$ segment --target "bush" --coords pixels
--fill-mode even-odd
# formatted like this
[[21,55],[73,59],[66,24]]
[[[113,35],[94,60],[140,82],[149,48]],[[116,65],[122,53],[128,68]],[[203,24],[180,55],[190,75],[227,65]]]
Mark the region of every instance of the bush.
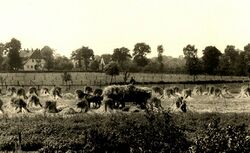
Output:
[[[172,114],[168,112],[156,113],[150,112],[148,113],[133,113],[127,114],[123,113],[119,113],[108,115],[100,115],[78,114],[69,117],[55,116],[42,116],[28,117],[24,116],[10,119],[0,120],[0,151],[16,151],[19,147],[24,151],[53,152],[65,152],[69,151],[76,152],[85,152],[89,153],[96,152],[181,152],[188,152],[190,148],[194,152],[228,152],[232,153],[241,152],[250,152],[250,143],[249,134],[246,123],[250,124],[250,114],[200,113],[202,114],[189,112]],[[21,146],[19,146],[20,139],[19,134],[21,134]]]
[[207,129],[203,131],[203,133],[196,139],[194,148],[195,152],[202,152],[206,153],[219,152],[225,152],[236,153],[240,152],[242,153],[246,153],[250,152],[250,140],[248,134],[247,127],[245,124],[237,125],[230,125],[224,126],[220,125],[220,118],[218,118],[209,124]]
[[109,152],[111,151],[118,152],[122,151],[129,152],[129,151],[134,152],[182,152],[186,150],[189,146],[184,134],[179,128],[174,125],[170,115],[167,112],[162,114],[151,114],[143,115],[139,114],[127,115],[112,115],[104,124],[101,128],[92,128],[88,133],[88,146],[92,146],[90,152],[96,152],[105,151]]
[[[7,124],[2,125],[5,135],[1,135],[0,147],[1,151],[11,150],[15,150],[18,139],[18,133],[21,133],[22,140],[21,146],[22,150],[27,151],[52,152],[61,151],[61,152],[74,151],[80,152],[84,150],[84,152],[132,152],[182,152],[188,149],[189,145],[182,130],[176,127],[169,113],[166,112],[161,114],[143,114],[139,113],[125,114],[115,114],[106,116],[96,115],[77,115],[69,118],[53,117],[42,118],[42,116],[34,118],[23,118],[19,123],[17,119],[7,120]],[[13,128],[5,128],[8,127],[17,127],[18,124],[19,129]],[[16,138],[17,140],[11,141]]]

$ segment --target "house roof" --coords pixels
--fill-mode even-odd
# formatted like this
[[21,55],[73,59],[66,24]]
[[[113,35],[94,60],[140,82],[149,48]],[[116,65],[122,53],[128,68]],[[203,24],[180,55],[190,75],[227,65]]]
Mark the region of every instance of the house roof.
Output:
[[29,58],[25,59],[24,58],[23,64],[25,64],[31,59],[44,59],[42,56],[41,51],[39,50],[35,50],[30,56]]
[[104,59],[102,57],[100,63],[101,65],[105,65]]
[[32,50],[21,50],[20,53],[20,57],[25,58],[27,58],[31,56],[33,52]]
[[42,55],[40,51],[41,50],[36,50],[32,53],[34,54],[31,54],[30,59],[43,59]]

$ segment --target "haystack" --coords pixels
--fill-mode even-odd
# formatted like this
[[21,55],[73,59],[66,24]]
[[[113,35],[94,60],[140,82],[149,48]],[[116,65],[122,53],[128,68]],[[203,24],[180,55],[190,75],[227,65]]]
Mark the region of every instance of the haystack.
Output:
[[2,110],[3,102],[0,98],[0,112],[1,110],[3,114],[4,113],[3,108]]
[[45,107],[44,107],[46,112],[53,113],[58,113],[59,112],[56,106],[57,106],[57,102],[52,100],[47,100],[45,103]]
[[192,93],[194,95],[202,95],[202,91],[203,93],[202,88],[200,85],[198,85],[194,87]]
[[89,106],[88,101],[84,98],[80,100],[77,102],[77,108],[80,108],[81,110],[81,112],[84,112],[82,111],[87,112],[89,108]]
[[33,105],[42,107],[42,103],[41,105],[40,100],[36,95],[32,95],[28,100],[28,105],[31,106]]

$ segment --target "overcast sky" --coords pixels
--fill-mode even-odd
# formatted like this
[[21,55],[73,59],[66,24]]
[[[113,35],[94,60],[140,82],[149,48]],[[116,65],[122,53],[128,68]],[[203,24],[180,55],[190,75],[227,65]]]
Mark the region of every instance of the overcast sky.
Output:
[[189,44],[194,44],[197,48],[200,56],[204,48],[209,45],[215,46],[219,49],[224,52],[225,46],[229,44],[241,49],[250,42],[250,1],[246,0],[0,0],[0,42],[4,43],[9,41],[13,37],[21,41],[23,48],[41,48],[46,45],[56,50],[56,52],[69,57],[72,51],[83,46],[88,46],[93,49],[95,54],[100,55],[104,53],[113,53],[113,49],[124,46],[130,49],[132,54],[133,46],[138,42],[144,42],[150,45],[152,52],[148,57],[157,55],[156,49],[158,45],[162,44],[165,50],[164,54],[176,57],[183,54],[182,48]]

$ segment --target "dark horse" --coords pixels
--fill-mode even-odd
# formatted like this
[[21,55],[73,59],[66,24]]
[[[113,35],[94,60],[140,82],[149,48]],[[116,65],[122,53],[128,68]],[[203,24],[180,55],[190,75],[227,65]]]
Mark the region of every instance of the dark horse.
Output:
[[[73,81],[70,73],[66,72],[64,72],[63,76],[62,74],[63,85],[65,82],[66,86],[71,84],[72,86],[73,82]],[[70,82],[70,84],[67,83]],[[70,89],[70,86],[69,87]]]

